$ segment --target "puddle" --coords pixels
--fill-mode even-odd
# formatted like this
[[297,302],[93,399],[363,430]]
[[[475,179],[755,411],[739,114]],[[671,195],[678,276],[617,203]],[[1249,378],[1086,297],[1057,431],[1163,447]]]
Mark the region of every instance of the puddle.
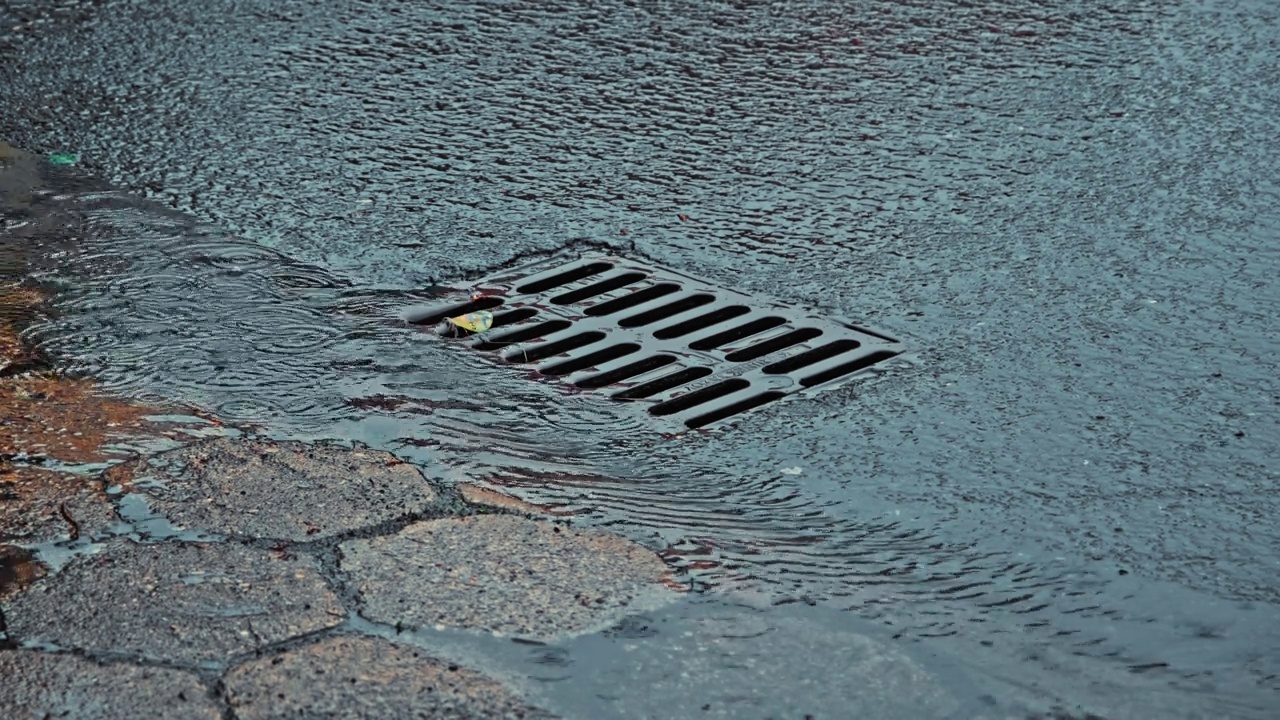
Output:
[[[168,540],[191,542],[218,542],[227,540],[225,536],[201,530],[194,530],[176,527],[168,519],[152,510],[143,495],[136,493],[123,493],[116,498],[116,510],[126,526],[119,528],[115,535],[121,535],[140,542],[154,542]],[[148,487],[141,483],[137,487]]]
[[[1274,60],[1275,23],[1261,4],[1100,2],[1081,9],[1001,1],[937,6],[897,2],[539,6],[458,1],[442,8],[392,2],[384,13],[356,0],[245,20],[184,7],[204,20],[202,37],[189,39],[165,13],[99,12],[92,32],[1,36],[28,49],[0,70],[14,112],[0,119],[0,136],[79,154],[83,171],[151,195],[153,203],[83,180],[16,196],[0,230],[0,267],[13,267],[12,245],[30,250],[38,281],[57,291],[57,314],[39,327],[37,343],[124,396],[191,402],[227,419],[291,438],[356,440],[396,453],[453,482],[470,482],[629,536],[662,552],[700,599],[746,598],[781,627],[807,612],[838,629],[869,623],[900,649],[963,658],[964,683],[990,683],[997,708],[1038,684],[1070,707],[1113,707],[1151,687],[1153,707],[1264,717],[1280,691],[1277,644],[1275,403],[1276,147]],[[474,280],[569,246],[652,261],[726,286],[857,319],[920,344],[878,374],[799,403],[766,403],[714,432],[662,435],[629,408],[520,367],[498,367],[456,341],[409,326],[404,308],[467,301]],[[528,674],[565,687],[591,683],[584,666],[624,667],[628,640],[600,637],[554,653]],[[152,58],[155,46],[170,50],[154,63],[104,63],[103,86],[140,89],[123,96],[67,87],[65,59],[95,49],[100,57]],[[704,621],[675,611],[659,623],[661,643]],[[45,113],[51,97],[93,113]],[[652,648],[646,671],[660,678],[662,651]],[[962,717],[985,706],[959,691]],[[25,160],[6,177],[36,177]]]

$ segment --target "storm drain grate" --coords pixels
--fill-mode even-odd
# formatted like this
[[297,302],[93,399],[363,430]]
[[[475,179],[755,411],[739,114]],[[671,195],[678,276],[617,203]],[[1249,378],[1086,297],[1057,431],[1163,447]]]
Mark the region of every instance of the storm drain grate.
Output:
[[405,315],[411,323],[436,326],[441,334],[457,336],[460,331],[446,319],[485,309],[493,314],[492,329],[464,340],[478,351],[493,353],[510,363],[532,365],[541,373],[582,388],[601,391],[614,400],[646,403],[649,415],[690,428],[700,428],[786,397],[847,381],[859,372],[903,352],[902,344],[881,334],[774,301],[748,296],[663,268],[614,257],[589,257],[572,260],[554,258],[487,278],[477,283],[483,294],[468,302],[411,310]]

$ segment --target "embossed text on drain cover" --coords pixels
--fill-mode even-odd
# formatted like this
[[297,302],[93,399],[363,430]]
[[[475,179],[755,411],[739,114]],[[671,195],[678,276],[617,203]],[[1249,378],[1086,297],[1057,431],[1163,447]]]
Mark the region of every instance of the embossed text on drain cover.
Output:
[[438,326],[442,335],[455,336],[461,331],[445,319],[484,309],[493,313],[492,329],[465,339],[475,350],[493,354],[509,363],[533,365],[541,373],[583,388],[597,390],[613,399],[644,403],[650,416],[690,428],[704,427],[766,404],[847,381],[855,374],[903,352],[902,344],[883,335],[772,300],[763,299],[713,285],[666,268],[610,256],[588,256],[573,260],[553,258],[477,281],[484,294],[466,303],[409,311],[409,322]]

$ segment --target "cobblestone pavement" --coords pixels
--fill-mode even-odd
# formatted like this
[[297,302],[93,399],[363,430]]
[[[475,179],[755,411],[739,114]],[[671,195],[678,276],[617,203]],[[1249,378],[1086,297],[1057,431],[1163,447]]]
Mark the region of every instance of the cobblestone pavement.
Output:
[[[549,717],[494,679],[405,644],[352,634],[352,615],[393,628],[446,626],[542,640],[560,639],[609,626],[631,613],[678,597],[663,581],[667,569],[654,553],[623,539],[464,501],[456,491],[431,483],[419,470],[385,453],[362,449],[217,436],[115,466],[87,481],[99,489],[104,507],[146,503],[151,524],[162,516],[170,538],[138,540],[123,521],[97,523],[64,566],[51,573],[18,547],[5,546],[3,615],[9,644],[32,648],[0,652],[0,716],[40,717],[68,712],[74,717],[134,717],[139,704],[120,699],[121,688],[176,717],[216,716],[226,708],[245,718],[296,716]],[[50,484],[49,492],[69,492],[60,482]],[[22,530],[22,523],[11,523],[0,531]]]

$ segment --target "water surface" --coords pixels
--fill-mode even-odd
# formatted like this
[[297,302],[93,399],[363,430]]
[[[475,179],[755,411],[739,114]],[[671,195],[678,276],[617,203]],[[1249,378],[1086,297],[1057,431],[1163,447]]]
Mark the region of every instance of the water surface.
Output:
[[[1,136],[34,150],[76,150],[97,186],[42,197],[34,216],[65,218],[58,234],[34,223],[6,231],[33,244],[41,279],[63,288],[63,316],[42,331],[43,342],[122,393],[188,400],[286,437],[358,439],[402,454],[447,480],[478,480],[632,537],[662,552],[702,596],[773,609],[779,628],[805,612],[871,623],[917,656],[964,658],[933,672],[978,685],[1013,711],[1057,706],[1143,716],[1128,700],[1150,696],[1177,713],[1264,716],[1280,688],[1276,517],[1277,291],[1277,12],[1264,2],[1099,2],[1063,3],[488,3],[109,3],[46,10],[8,1],[3,12],[40,22],[0,32]],[[488,270],[586,241],[883,329],[916,348],[887,372],[804,401],[762,408],[727,430],[672,439],[655,434],[635,409],[538,381],[401,322],[402,308],[451,296]]]

